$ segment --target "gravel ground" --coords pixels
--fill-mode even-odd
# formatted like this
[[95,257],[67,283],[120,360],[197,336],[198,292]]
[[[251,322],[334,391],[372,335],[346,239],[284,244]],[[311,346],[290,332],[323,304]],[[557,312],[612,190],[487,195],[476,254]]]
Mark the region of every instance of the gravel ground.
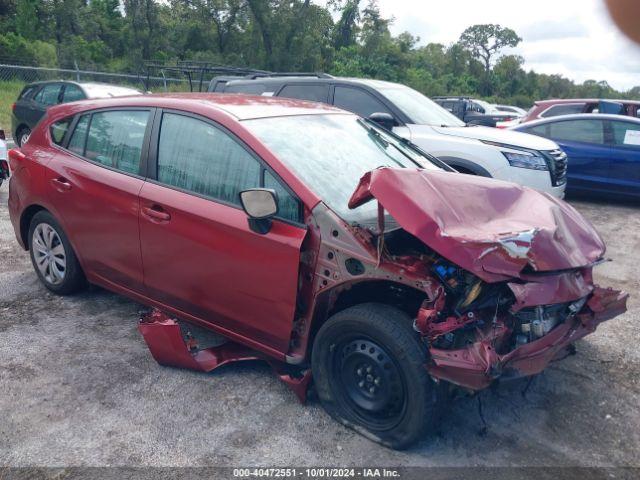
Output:
[[488,430],[483,434],[477,398],[457,399],[436,433],[408,451],[396,452],[373,443],[332,421],[315,400],[305,406],[259,362],[230,365],[208,375],[162,367],[153,360],[136,328],[139,304],[98,288],[69,298],[53,297],[38,281],[27,254],[18,247],[7,215],[7,183],[0,187],[0,460],[5,466],[273,466],[296,465],[465,466],[531,466],[640,467],[640,297],[640,205],[571,202],[596,225],[606,241],[612,262],[597,267],[597,282],[631,292],[628,313],[602,325],[596,333],[577,343],[578,354],[554,365],[537,377],[523,396],[524,381],[510,382],[480,395]]

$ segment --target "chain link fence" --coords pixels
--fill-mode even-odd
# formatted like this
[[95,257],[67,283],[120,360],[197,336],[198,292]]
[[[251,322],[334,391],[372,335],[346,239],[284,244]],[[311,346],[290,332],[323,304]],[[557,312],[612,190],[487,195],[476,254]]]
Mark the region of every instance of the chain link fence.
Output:
[[0,61],[0,82],[30,83],[35,81],[54,80],[68,80],[82,82],[96,82],[114,84],[136,88],[140,90],[157,92],[164,91],[190,91],[189,81],[185,78],[179,78],[175,75],[170,74],[166,75],[160,68],[155,75],[143,74],[131,74],[95,71],[76,68],[57,68],[41,67],[4,63]]
[[216,75],[239,77],[245,75],[263,76],[273,74],[270,72],[239,67],[231,67],[208,62],[188,61],[179,61],[172,64],[151,61],[143,62],[139,73],[107,72],[94,65],[86,65],[82,68],[75,63],[71,66],[67,65],[56,67],[37,66],[26,64],[19,59],[3,57],[0,53],[0,128],[8,133],[10,129],[11,104],[16,100],[25,85],[36,81],[59,80],[105,83],[135,88],[144,92],[206,92],[210,81]]

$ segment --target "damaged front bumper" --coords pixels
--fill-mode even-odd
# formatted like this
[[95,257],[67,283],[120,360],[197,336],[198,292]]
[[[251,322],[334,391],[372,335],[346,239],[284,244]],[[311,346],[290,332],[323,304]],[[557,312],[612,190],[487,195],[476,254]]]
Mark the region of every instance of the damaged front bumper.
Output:
[[509,334],[507,330],[497,331],[464,348],[454,349],[430,348],[430,363],[425,366],[434,378],[448,381],[459,386],[472,390],[480,390],[485,388],[498,378],[514,378],[530,376],[540,373],[550,362],[564,358],[572,352],[572,344],[577,340],[595,331],[599,324],[626,311],[627,293],[611,289],[595,287],[586,304],[576,315],[556,327],[543,337],[503,354],[497,352],[494,345],[497,336]]

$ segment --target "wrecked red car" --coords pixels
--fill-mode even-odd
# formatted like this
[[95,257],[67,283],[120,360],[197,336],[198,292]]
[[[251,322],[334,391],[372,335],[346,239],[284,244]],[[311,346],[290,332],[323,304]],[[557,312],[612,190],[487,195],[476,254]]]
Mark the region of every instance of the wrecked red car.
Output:
[[[385,445],[402,449],[423,436],[440,414],[444,394],[452,388],[475,392],[500,379],[530,376],[571,352],[574,341],[595,330],[598,324],[625,311],[627,294],[593,285],[592,268],[604,259],[605,247],[595,230],[569,204],[521,186],[452,172],[446,165],[372,122],[321,104],[263,97],[192,94],[139,96],[72,103],[51,108],[21,150],[11,150],[10,211],[18,242],[30,252],[36,273],[48,289],[61,295],[76,292],[89,281],[155,308],[142,317],[139,328],[155,360],[165,365],[209,371],[230,361],[257,359],[266,360],[303,401],[312,379],[323,406],[338,421]],[[201,332],[215,332],[213,341]]]

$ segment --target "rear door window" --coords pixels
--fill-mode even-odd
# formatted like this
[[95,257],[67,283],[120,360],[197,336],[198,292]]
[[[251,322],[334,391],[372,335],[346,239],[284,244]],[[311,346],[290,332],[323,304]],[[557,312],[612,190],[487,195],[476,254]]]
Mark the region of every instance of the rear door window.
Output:
[[306,85],[286,85],[277,96],[282,97],[312,101],[318,102],[327,103],[328,99],[329,85],[317,85],[310,84]]
[[62,88],[62,84],[47,84],[37,93],[34,99],[37,102],[43,105],[49,106],[59,104],[59,96]]
[[107,111],[94,113],[91,117],[83,156],[90,160],[127,173],[139,174],[142,148],[150,111]]
[[74,130],[70,140],[67,149],[79,155],[84,155],[84,151],[86,140],[86,135],[89,123],[90,115],[83,115],[79,120]]
[[334,106],[353,112],[362,117],[368,117],[374,113],[384,113],[393,114],[384,105],[381,101],[367,91],[357,88],[340,86],[336,86],[334,94]]
[[604,144],[604,122],[601,120],[590,119],[586,120],[576,120],[558,121],[549,125],[549,135],[552,139],[595,144]]
[[546,110],[541,116],[546,118],[555,116],[582,113],[585,107],[585,103],[577,103],[573,104],[561,104],[555,105]]

